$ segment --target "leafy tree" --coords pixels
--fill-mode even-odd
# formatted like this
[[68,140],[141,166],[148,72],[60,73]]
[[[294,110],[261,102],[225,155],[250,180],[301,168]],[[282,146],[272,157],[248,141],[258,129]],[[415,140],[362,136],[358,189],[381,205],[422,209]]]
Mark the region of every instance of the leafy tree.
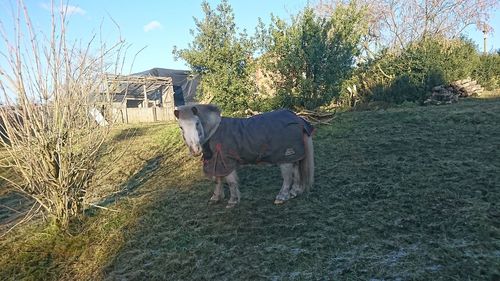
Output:
[[312,8],[307,8],[289,24],[274,16],[271,24],[267,29],[260,23],[257,34],[258,44],[263,50],[264,67],[268,70],[277,74],[274,82],[278,90],[277,95],[278,106],[314,109],[328,102],[339,93],[341,82],[350,76],[354,66],[356,56],[360,53],[359,43],[361,38],[367,31],[367,26],[363,19],[365,10],[356,5],[354,1],[345,5],[339,5],[328,18],[317,16]]
[[248,97],[252,91],[252,86],[250,82],[251,65],[253,49],[253,45],[251,40],[244,31],[239,34],[235,23],[233,11],[227,0],[223,0],[214,10],[210,6],[207,1],[203,1],[202,6],[204,17],[200,19],[195,18],[196,30],[191,30],[194,39],[187,49],[178,50],[175,46],[173,52],[176,58],[183,58],[190,66],[193,71],[202,75],[202,81],[200,87],[203,100],[216,103],[226,112],[230,113],[248,108]]

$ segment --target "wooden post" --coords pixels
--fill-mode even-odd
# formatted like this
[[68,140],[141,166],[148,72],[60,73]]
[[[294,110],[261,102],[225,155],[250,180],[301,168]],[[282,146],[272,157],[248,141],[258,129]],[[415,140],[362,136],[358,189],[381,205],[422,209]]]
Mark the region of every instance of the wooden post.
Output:
[[487,52],[487,32],[485,28],[483,31],[483,53],[486,54]]
[[171,82],[170,85],[166,85],[164,88],[163,95],[163,105],[166,115],[167,120],[175,120],[174,114],[174,94],[173,85]]
[[146,88],[147,90],[146,84],[144,81],[143,88],[144,96],[143,107],[148,108],[148,103],[149,105],[148,101],[147,94]]
[[167,106],[166,102],[167,104],[167,97],[168,93],[167,88],[169,86],[162,85],[161,90],[162,107],[166,107]]
[[126,124],[129,124],[128,112],[128,108],[126,104],[126,103],[125,101],[125,106],[124,108],[125,112],[125,116]]

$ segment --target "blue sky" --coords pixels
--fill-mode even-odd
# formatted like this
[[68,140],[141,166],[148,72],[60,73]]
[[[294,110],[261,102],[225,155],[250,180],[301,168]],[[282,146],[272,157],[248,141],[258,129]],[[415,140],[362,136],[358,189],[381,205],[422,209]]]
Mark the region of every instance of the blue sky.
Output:
[[[146,47],[137,57],[130,72],[137,72],[157,67],[180,69],[188,69],[183,61],[175,61],[172,52],[174,44],[180,48],[186,48],[193,38],[188,30],[195,28],[193,17],[202,18],[201,0],[165,1],[159,1],[91,0],[73,0],[69,3],[71,13],[68,30],[71,37],[85,42],[89,40],[91,35],[100,32],[100,27],[102,22],[102,35],[110,42],[114,42],[118,37],[118,32],[112,20],[120,26],[121,35],[131,47],[128,52],[130,56],[129,63],[131,63],[133,55],[139,50]],[[281,18],[288,19],[306,6],[309,1],[305,0],[252,0],[248,1],[229,1],[235,13],[237,28],[248,30],[249,34],[253,34],[258,18],[262,18],[265,22],[269,22],[271,13]],[[47,30],[50,25],[50,0],[25,0],[35,26],[41,30]],[[488,50],[500,48],[500,13],[498,9],[493,16],[491,23],[496,31],[488,36]],[[0,17],[8,29],[6,18],[12,18],[9,12],[15,0],[1,0],[0,5]],[[482,33],[478,32],[473,28],[469,28],[466,32],[478,45],[482,46]],[[213,8],[221,1],[209,1]]]
[[[131,72],[137,72],[157,67],[180,69],[189,69],[182,60],[175,61],[172,52],[174,45],[181,49],[186,48],[193,38],[190,34],[190,30],[195,28],[193,17],[201,19],[203,15],[201,8],[202,0],[164,1],[136,1],[114,0],[101,1],[97,0],[70,0],[68,4],[72,6],[68,30],[71,36],[84,42],[88,41],[91,35],[100,32],[102,22],[102,32],[109,42],[115,42],[119,38],[117,29],[114,20],[120,27],[120,33],[127,43],[132,45],[128,52],[131,57],[142,48],[147,47],[137,56]],[[253,0],[249,1],[230,1],[239,29],[247,29],[249,34],[253,34],[259,17],[269,23],[271,13],[283,18],[289,18],[307,5],[307,0]],[[25,0],[34,24],[43,30],[47,30],[50,25],[50,0]],[[0,19],[11,18],[10,12],[13,0],[0,0]],[[214,8],[221,1],[209,1],[210,5]]]

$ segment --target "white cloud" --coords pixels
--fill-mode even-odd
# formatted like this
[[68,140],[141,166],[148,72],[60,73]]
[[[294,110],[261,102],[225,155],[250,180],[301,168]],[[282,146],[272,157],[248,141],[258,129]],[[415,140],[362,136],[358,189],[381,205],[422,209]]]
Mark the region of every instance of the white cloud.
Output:
[[83,9],[79,7],[70,5],[66,5],[65,7],[61,7],[61,8],[62,11],[66,11],[67,15],[77,14],[82,15],[82,16],[86,14],[86,11]]
[[40,7],[45,10],[50,11],[51,9],[51,8],[50,4],[46,3],[40,3]]
[[[83,9],[79,7],[70,5],[63,5],[58,8],[58,11],[65,12],[67,16],[76,14],[84,16],[86,13],[87,12]],[[52,9],[51,4],[46,3],[42,3],[41,2],[40,7],[48,11],[51,11]]]
[[155,20],[150,22],[143,27],[144,31],[147,32],[157,29],[161,29],[162,27],[161,23]]

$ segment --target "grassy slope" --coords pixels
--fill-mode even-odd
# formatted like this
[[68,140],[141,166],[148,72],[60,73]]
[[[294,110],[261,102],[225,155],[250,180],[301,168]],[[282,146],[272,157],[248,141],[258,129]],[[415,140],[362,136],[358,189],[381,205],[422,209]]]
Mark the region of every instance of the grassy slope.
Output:
[[192,183],[192,173],[198,174],[194,168],[198,163],[193,160],[184,160],[187,154],[181,142],[177,127],[173,124],[158,124],[154,125],[138,125],[121,127],[113,133],[110,140],[115,146],[115,152],[103,158],[99,164],[100,168],[91,192],[95,197],[106,195],[98,204],[112,210],[88,209],[84,221],[75,224],[69,235],[60,234],[54,226],[45,223],[40,219],[16,229],[6,237],[0,238],[0,280],[94,280],[102,277],[102,269],[120,249],[130,228],[136,224],[138,218],[145,215],[145,208],[156,201],[165,190],[161,188],[167,185],[173,188]]
[[242,202],[238,209],[226,210],[223,205],[207,205],[213,186],[202,178],[198,161],[184,159],[187,155],[186,149],[178,145],[177,129],[173,126],[142,126],[136,140],[142,146],[130,145],[128,138],[116,137],[121,150],[127,147],[142,155],[140,159],[128,156],[116,163],[124,172],[112,174],[102,185],[105,190],[125,181],[120,187],[128,190],[105,204],[121,212],[98,211],[81,226],[82,232],[68,238],[53,232],[50,227],[28,226],[15,233],[0,245],[3,254],[0,258],[0,277],[39,279],[77,279],[138,280],[356,280],[360,279],[481,280],[500,278],[500,141],[500,100],[466,100],[456,105],[435,107],[394,108],[384,111],[339,113],[332,126],[319,127],[315,137],[316,161],[316,185],[310,194],[278,207],[271,204],[281,184],[278,169],[265,166],[246,167],[240,171]]

